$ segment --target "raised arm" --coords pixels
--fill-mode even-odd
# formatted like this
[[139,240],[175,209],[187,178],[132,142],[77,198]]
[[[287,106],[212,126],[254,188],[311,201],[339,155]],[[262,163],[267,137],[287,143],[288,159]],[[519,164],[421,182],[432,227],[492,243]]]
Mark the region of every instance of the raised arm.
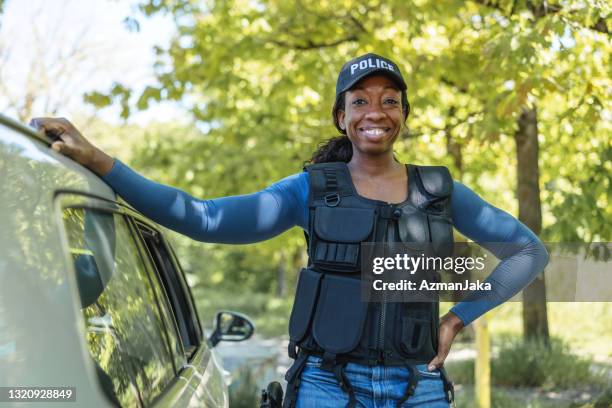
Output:
[[201,241],[225,243],[250,243],[265,240],[281,233],[296,224],[306,229],[307,221],[308,177],[306,173],[297,174],[286,178],[257,193],[239,196],[224,197],[210,200],[197,199],[180,190],[151,181],[138,174],[119,161],[112,158],[89,142],[68,120],[61,118],[36,118],[31,120],[30,125],[57,139],[50,146],[56,151],[66,155],[99,175],[120,195],[132,206],[157,223]]
[[487,292],[473,292],[468,298],[454,306],[451,311],[459,317],[465,326],[483,314],[512,297],[530,283],[544,268],[548,262],[548,254],[545,247],[536,235],[528,228],[514,217],[504,211],[489,204],[467,187],[459,182],[455,182],[452,197],[452,217],[456,228],[465,236],[482,245],[493,253],[501,261],[485,281],[491,283],[492,290]]
[[207,200],[198,199],[178,189],[157,183],[143,177],[116,159],[112,170],[103,178],[114,190],[136,209],[152,220],[171,229],[200,241],[239,244],[256,242],[268,239],[296,225],[306,228],[306,208],[308,188],[307,173],[302,173],[293,175],[281,180],[261,191],[246,195],[224,197]]

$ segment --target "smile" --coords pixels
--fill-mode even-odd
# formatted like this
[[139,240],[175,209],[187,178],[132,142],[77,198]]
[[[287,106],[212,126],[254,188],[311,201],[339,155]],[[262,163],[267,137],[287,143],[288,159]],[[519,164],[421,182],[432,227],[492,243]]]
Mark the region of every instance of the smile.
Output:
[[367,136],[381,136],[385,133],[391,129],[386,127],[385,127],[383,128],[359,128],[360,133],[361,132]]

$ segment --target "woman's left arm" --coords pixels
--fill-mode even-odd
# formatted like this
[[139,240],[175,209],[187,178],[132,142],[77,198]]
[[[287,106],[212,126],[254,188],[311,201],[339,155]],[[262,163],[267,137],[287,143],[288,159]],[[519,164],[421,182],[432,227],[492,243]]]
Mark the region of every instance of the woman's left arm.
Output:
[[545,268],[549,258],[547,250],[537,236],[521,222],[506,212],[486,202],[462,183],[455,181],[451,199],[453,223],[456,229],[468,238],[478,243],[493,253],[501,261],[484,281],[491,284],[491,291],[472,292],[468,297],[453,307],[441,320],[439,335],[438,355],[429,364],[429,369],[433,370],[442,366],[455,336],[461,329],[488,311],[509,299],[530,283]]
[[548,262],[549,257],[546,249],[538,237],[521,222],[506,212],[486,202],[470,189],[461,183],[455,181],[452,197],[452,217],[456,229],[468,238],[478,243],[490,251],[501,261],[484,281],[491,284],[491,290],[472,293],[463,301],[454,306],[450,311],[460,318],[464,325],[468,325],[474,320],[488,311],[509,299],[530,283],[544,268]]

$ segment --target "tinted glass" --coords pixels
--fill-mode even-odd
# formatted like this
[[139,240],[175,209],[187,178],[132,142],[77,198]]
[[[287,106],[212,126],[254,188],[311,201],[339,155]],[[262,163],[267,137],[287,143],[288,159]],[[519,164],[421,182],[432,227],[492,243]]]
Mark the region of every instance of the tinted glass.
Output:
[[189,293],[187,287],[183,286],[180,280],[180,272],[176,270],[175,266],[160,233],[149,228],[141,224],[137,224],[139,229],[146,244],[148,251],[151,255],[157,271],[164,286],[173,312],[177,322],[183,345],[188,355],[194,352],[199,343],[197,320],[189,303]]
[[174,368],[168,352],[168,346],[155,294],[137,248],[125,219],[120,215],[92,210],[66,209],[63,214],[70,250],[73,258],[85,321],[87,344],[97,367],[100,382],[111,399],[115,396],[122,406],[135,406],[139,394],[145,404],[151,403],[174,377]]
[[144,256],[144,260],[152,279],[152,285],[156,295],[159,300],[160,307],[166,328],[167,339],[170,344],[170,350],[172,350],[173,357],[176,367],[180,369],[186,362],[186,360],[177,329],[176,322],[168,296],[158,273],[155,266],[153,265],[150,252],[143,243],[141,246]]

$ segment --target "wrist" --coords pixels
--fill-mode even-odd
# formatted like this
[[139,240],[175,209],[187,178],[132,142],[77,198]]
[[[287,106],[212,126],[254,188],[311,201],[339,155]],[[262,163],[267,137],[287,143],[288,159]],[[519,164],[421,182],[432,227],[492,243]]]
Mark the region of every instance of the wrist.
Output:
[[90,163],[88,167],[93,171],[100,176],[104,176],[108,174],[111,170],[114,163],[114,159],[110,156],[97,148],[94,148],[94,152]]
[[446,313],[442,318],[442,322],[441,323],[448,326],[455,334],[459,332],[464,326],[463,322],[458,316],[451,312]]

